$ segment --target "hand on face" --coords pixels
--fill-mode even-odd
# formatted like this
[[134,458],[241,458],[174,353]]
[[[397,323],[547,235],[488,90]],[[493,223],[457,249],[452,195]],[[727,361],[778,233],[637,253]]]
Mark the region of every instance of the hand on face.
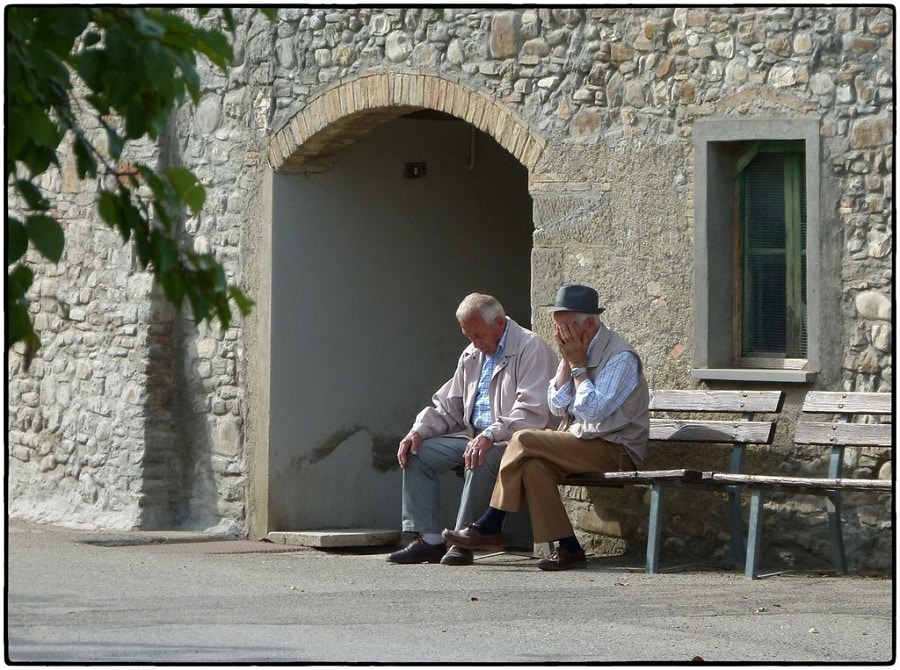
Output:
[[585,366],[587,361],[587,351],[593,336],[585,323],[578,324],[573,322],[569,323],[556,322],[554,328],[554,340],[562,358],[571,365],[578,366]]

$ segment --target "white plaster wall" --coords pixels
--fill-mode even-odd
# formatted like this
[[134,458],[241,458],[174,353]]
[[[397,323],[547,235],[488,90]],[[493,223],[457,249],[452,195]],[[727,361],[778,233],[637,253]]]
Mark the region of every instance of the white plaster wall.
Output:
[[[530,318],[530,255],[533,228],[526,170],[487,136],[478,133],[473,159],[470,148],[470,125],[460,122],[403,119],[381,126],[347,150],[329,172],[274,177],[269,460],[269,527],[273,530],[357,526],[399,527],[401,479],[394,455],[397,443],[431,395],[449,376],[466,341],[459,331],[453,312],[469,291],[488,292],[501,299],[511,316],[527,326]],[[448,525],[454,520],[459,479],[447,474],[444,513]],[[405,179],[405,162],[427,163],[426,178]]]

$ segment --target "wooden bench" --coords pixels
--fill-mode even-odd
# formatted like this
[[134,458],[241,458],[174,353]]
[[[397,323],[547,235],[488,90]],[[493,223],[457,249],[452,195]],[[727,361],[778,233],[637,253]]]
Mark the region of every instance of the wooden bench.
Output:
[[892,423],[860,423],[860,419],[867,416],[883,418],[892,413],[892,395],[885,393],[808,392],[802,407],[803,414],[795,429],[793,441],[797,446],[830,448],[828,472],[822,477],[712,473],[704,473],[703,478],[725,485],[732,484],[746,487],[750,492],[750,502],[745,577],[752,580],[758,577],[763,515],[763,495],[765,491],[784,491],[818,496],[824,499],[835,570],[840,575],[848,575],[848,569],[842,528],[841,507],[842,492],[851,491],[893,493],[893,480],[847,478],[844,473],[844,457],[846,448],[890,448],[892,444]]
[[[729,446],[727,473],[737,474],[743,472],[746,450],[749,445],[769,445],[773,442],[777,417],[759,419],[760,414],[777,415],[781,410],[785,394],[781,391],[701,390],[652,390],[650,398],[650,438],[652,450],[682,448],[687,444],[715,447]],[[646,565],[647,574],[657,573],[663,520],[664,490],[669,487],[690,487],[727,491],[729,498],[729,519],[732,555],[738,569],[746,564],[741,507],[741,484],[712,480],[709,471],[700,467],[693,469],[647,470],[619,472],[574,474],[564,479],[560,484],[576,486],[610,486],[643,485],[651,489]],[[658,414],[688,415],[692,418],[669,418]],[[724,419],[716,415],[732,415]]]

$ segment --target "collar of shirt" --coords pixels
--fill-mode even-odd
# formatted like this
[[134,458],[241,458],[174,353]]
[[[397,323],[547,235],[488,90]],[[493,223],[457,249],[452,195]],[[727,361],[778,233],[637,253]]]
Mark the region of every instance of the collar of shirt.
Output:
[[489,359],[495,362],[499,360],[502,355],[505,345],[509,331],[509,319],[510,318],[506,317],[506,324],[504,328],[504,332],[499,341],[497,347],[497,349],[493,355],[489,356],[485,356],[485,359]]

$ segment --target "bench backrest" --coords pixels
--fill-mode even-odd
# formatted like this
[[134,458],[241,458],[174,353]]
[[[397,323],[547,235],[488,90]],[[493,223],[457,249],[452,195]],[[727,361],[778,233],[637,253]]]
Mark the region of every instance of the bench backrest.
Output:
[[[774,436],[775,422],[754,420],[757,413],[779,413],[782,407],[785,394],[781,391],[747,391],[731,390],[721,391],[699,390],[652,390],[650,396],[650,408],[651,412],[650,439],[656,441],[678,441],[757,444],[771,444]],[[735,420],[718,420],[692,417],[683,419],[676,419],[651,416],[655,412],[668,412],[698,414],[736,414]]]
[[[795,444],[828,446],[832,448],[829,470],[829,477],[839,477],[843,466],[844,447],[892,447],[893,427],[890,422],[872,423],[861,423],[859,418],[867,416],[887,417],[892,414],[892,394],[871,392],[830,392],[814,391],[807,394],[802,407],[803,415],[797,424],[794,437]],[[820,420],[820,415],[832,415],[830,420]]]
[[[775,420],[757,420],[757,414],[776,414],[781,411],[785,395],[783,391],[699,390],[652,390],[650,394],[650,440],[656,442],[694,442],[724,444],[732,444],[730,472],[740,472],[743,466],[746,445],[767,445],[773,442],[776,424]],[[687,418],[673,418],[654,416],[655,412],[665,412],[692,415]],[[734,419],[707,419],[702,417],[715,414],[734,414]]]

